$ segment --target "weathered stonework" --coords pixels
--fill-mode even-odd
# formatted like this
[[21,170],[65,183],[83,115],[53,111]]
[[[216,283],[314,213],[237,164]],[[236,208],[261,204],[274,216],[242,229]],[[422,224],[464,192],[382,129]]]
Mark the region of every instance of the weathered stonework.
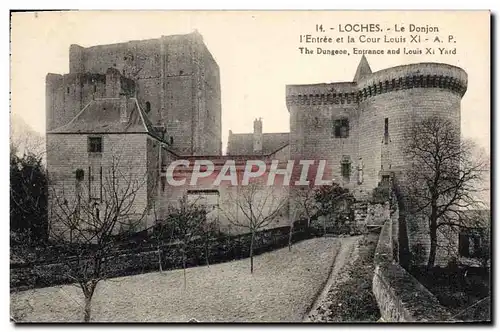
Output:
[[219,67],[203,42],[203,37],[197,32],[185,35],[163,36],[157,39],[134,41],[116,44],[94,46],[86,48],[76,45],[71,45],[69,54],[70,66],[70,74],[47,74],[46,81],[47,132],[67,123],[93,99],[107,97],[106,92],[109,88],[109,69],[114,70],[120,75],[135,82],[136,90],[135,95],[142,109],[146,111],[152,123],[158,123],[168,128],[169,140],[172,136],[172,148],[181,154],[192,155],[214,155],[221,154],[221,109]]
[[399,264],[397,260],[398,244],[397,236],[398,228],[398,210],[397,208],[392,211],[390,218],[383,225],[374,257],[375,269],[373,279],[373,292],[377,301],[381,315],[381,322],[444,322],[455,321],[447,310],[438,301],[436,297],[402,267]]
[[[286,101],[290,116],[290,159],[326,159],[328,165],[325,178],[329,178],[349,189],[359,198],[369,198],[373,189],[385,181],[397,178],[400,185],[404,187],[404,172],[411,161],[406,158],[403,151],[406,143],[405,134],[417,120],[430,116],[438,116],[451,120],[459,129],[460,125],[460,102],[467,89],[467,74],[461,68],[439,63],[422,63],[393,67],[372,73],[364,56],[359,65],[353,82],[328,83],[304,85],[287,85],[286,90]],[[430,245],[428,228],[425,219],[409,216],[407,220],[409,243],[410,249],[420,251],[419,255],[424,261],[428,255]],[[437,263],[444,266],[454,253],[445,253],[439,247]],[[343,118],[348,124],[347,135],[339,135],[335,127]],[[350,165],[350,171],[345,174],[342,170],[345,165]],[[448,248],[456,248],[453,238]],[[446,238],[441,236],[441,245]]]
[[[403,156],[404,134],[414,121],[424,116],[439,115],[460,123],[460,101],[467,88],[467,75],[462,69],[445,64],[423,63],[394,67],[372,73],[365,56],[361,60],[353,81],[326,84],[290,85],[286,87],[286,101],[289,112],[290,133],[264,133],[262,119],[254,121],[254,133],[229,135],[228,156],[221,156],[221,108],[219,67],[206,47],[200,34],[196,32],[186,35],[165,36],[155,39],[89,47],[71,45],[69,74],[47,74],[46,81],[47,133],[47,165],[55,179],[67,177],[66,181],[73,181],[75,168],[96,165],[96,160],[89,157],[87,139],[93,135],[102,135],[104,147],[112,146],[132,159],[129,165],[137,165],[133,171],[147,174],[147,186],[138,201],[149,209],[147,225],[166,215],[168,207],[189,191],[218,191],[221,201],[225,201],[235,189],[224,185],[214,188],[204,184],[188,188],[168,186],[165,170],[173,160],[189,157],[193,161],[203,159],[219,162],[228,158],[238,159],[240,169],[246,160],[326,160],[326,168],[322,179],[331,179],[349,189],[359,198],[369,198],[373,189],[388,178],[403,174],[408,161]],[[408,219],[410,246],[420,246],[428,251],[428,238],[424,222]],[[376,208],[372,205],[363,224],[381,224],[386,217],[387,207]],[[297,213],[293,204],[276,225],[281,225]],[[285,187],[280,194],[293,195],[293,190]],[[292,177],[292,186],[297,172],[296,168]]]

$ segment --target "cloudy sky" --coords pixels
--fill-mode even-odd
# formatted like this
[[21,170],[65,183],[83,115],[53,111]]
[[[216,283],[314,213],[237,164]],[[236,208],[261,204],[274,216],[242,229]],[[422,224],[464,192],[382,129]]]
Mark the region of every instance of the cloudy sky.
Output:
[[[336,27],[340,24],[372,23],[390,27],[398,25],[438,26],[440,36],[453,35],[456,41],[457,55],[397,55],[389,56],[373,55],[367,57],[373,72],[393,66],[418,62],[442,62],[462,67],[468,72],[469,88],[462,102],[462,131],[465,136],[473,138],[483,147],[490,150],[490,56],[489,12],[300,12],[224,12],[216,11],[204,12],[106,11],[90,12],[58,12],[14,13],[11,22],[11,68],[12,112],[20,116],[34,129],[43,134],[45,130],[45,77],[47,73],[67,73],[69,69],[68,51],[70,44],[78,44],[84,47],[158,37],[164,35],[190,33],[196,28],[202,35],[204,40],[220,67],[222,96],[223,147],[226,146],[228,132],[252,132],[253,118],[262,117],[265,132],[289,131],[289,119],[285,101],[285,85],[290,84],[301,84],[342,81],[351,81],[361,55],[341,56],[300,55],[299,35],[315,34],[316,23],[327,27]],[[362,44],[350,44],[331,47],[370,47]],[[396,46],[413,46],[406,32],[407,42]],[[334,30],[327,34],[335,38],[341,34]]]

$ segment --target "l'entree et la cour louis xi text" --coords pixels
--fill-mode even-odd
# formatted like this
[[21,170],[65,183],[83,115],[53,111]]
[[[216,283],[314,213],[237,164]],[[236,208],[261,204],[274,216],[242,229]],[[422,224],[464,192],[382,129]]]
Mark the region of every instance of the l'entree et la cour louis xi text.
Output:
[[409,24],[399,23],[386,26],[379,24],[364,24],[358,23],[340,24],[329,26],[325,24],[319,23],[314,26],[314,33],[299,35],[299,52],[303,55],[360,55],[364,54],[375,55],[398,55],[402,54],[413,55],[457,55],[456,40],[454,35],[444,31],[438,26],[426,24]]

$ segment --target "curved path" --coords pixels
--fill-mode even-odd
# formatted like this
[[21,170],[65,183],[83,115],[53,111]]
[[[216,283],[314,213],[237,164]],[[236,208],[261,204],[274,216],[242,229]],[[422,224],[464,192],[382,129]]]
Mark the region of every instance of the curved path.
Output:
[[337,280],[339,272],[349,260],[361,236],[354,236],[352,237],[340,238],[341,246],[337,255],[333,263],[333,267],[326,283],[323,289],[319,295],[318,295],[313,304],[310,311],[303,317],[303,322],[311,322],[310,318],[311,314],[315,313],[320,305],[325,299],[330,289],[334,284]]

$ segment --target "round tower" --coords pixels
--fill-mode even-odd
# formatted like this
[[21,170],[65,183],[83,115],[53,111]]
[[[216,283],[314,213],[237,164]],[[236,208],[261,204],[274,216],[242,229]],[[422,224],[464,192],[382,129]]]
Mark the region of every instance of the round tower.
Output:
[[[405,137],[415,123],[425,118],[437,116],[451,121],[456,127],[460,128],[460,111],[461,100],[467,89],[467,73],[460,68],[445,64],[435,63],[421,63],[390,68],[376,72],[359,80],[358,84],[359,120],[359,155],[364,161],[364,186],[367,192],[379,185],[390,184],[394,178],[398,183],[399,189],[405,192],[405,170],[409,169],[411,161],[404,154],[407,141]],[[403,212],[406,200],[402,199],[403,207],[400,211],[398,226],[400,230],[405,229],[406,233],[399,233],[399,243],[412,253],[412,264],[425,264],[430,250],[430,242],[428,222],[424,215],[419,216]],[[453,253],[437,250],[436,263],[443,265],[447,263]],[[444,239],[450,243],[459,241],[452,236]],[[450,247],[459,248],[457,244]]]
[[405,133],[409,130],[414,122],[429,116],[445,117],[460,127],[460,106],[461,100],[467,89],[467,73],[460,68],[446,64],[434,63],[419,63],[385,69],[366,76],[358,81],[359,123],[359,154],[364,160],[364,179],[363,186],[367,190],[371,190],[393,174],[403,171],[406,163],[403,154]]

